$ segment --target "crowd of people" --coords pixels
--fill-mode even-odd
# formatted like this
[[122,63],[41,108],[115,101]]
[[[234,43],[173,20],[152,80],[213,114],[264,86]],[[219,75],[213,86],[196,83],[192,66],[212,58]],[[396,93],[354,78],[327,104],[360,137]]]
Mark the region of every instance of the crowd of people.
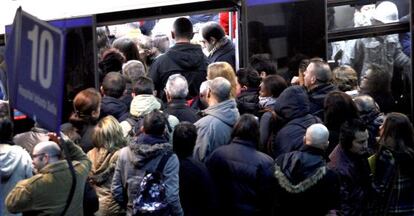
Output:
[[[188,18],[178,18],[173,24],[172,37],[176,43],[167,49],[164,43],[155,43],[156,38],[118,38],[111,44],[98,32],[102,51],[100,53],[100,91],[90,88],[80,91],[73,100],[73,112],[68,121],[61,126],[62,135],[51,133],[38,124],[31,130],[21,134],[13,134],[13,122],[5,115],[0,116],[0,164],[1,184],[0,199],[1,215],[187,215],[192,216],[215,215],[256,216],[279,215],[414,215],[414,170],[410,167],[414,160],[414,129],[408,117],[401,113],[393,112],[393,99],[389,95],[387,72],[379,65],[371,64],[362,80],[358,80],[357,72],[349,66],[341,66],[332,71],[327,62],[320,58],[304,58],[298,62],[296,76],[288,80],[278,73],[271,60],[262,55],[253,55],[249,67],[235,71],[235,51],[231,40],[226,37],[224,29],[218,23],[208,23],[201,28],[203,51],[201,46],[192,43],[193,25]],[[147,190],[146,185],[160,177],[161,184],[154,184]],[[149,191],[153,201],[146,201],[144,191]],[[64,159],[72,161],[71,165]]]

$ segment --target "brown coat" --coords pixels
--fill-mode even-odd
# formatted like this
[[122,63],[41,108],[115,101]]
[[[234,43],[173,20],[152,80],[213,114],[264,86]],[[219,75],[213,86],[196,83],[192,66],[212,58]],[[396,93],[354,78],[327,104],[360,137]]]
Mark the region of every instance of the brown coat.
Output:
[[121,209],[117,202],[113,198],[111,192],[111,184],[117,160],[118,160],[119,150],[114,152],[110,152],[103,148],[94,148],[87,153],[88,158],[92,161],[92,168],[89,174],[89,178],[91,183],[96,191],[99,199],[99,211],[95,213],[96,216],[107,215],[125,215],[125,211]]

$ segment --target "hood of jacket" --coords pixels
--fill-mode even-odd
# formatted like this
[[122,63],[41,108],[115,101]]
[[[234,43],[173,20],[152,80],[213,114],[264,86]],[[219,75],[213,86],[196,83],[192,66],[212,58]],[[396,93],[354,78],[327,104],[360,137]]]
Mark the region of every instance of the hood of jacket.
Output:
[[168,152],[172,152],[172,146],[164,137],[160,136],[156,136],[145,134],[141,134],[143,135],[138,136],[136,140],[135,140],[129,144],[131,161],[134,166],[138,168],[142,167],[150,161],[160,155],[164,154]]
[[276,112],[284,119],[288,121],[296,118],[304,116],[309,113],[310,106],[309,105],[309,99],[306,91],[304,87],[300,86],[291,86],[286,89],[282,92],[278,98],[278,103],[276,103],[275,108]]
[[324,156],[325,153],[322,150],[311,147],[305,147],[300,151],[296,151],[284,154],[280,156],[276,159],[275,167],[275,171],[274,175],[278,181],[281,187],[285,189],[291,193],[299,193],[305,191],[309,188],[316,184],[325,176],[327,171],[326,160]]
[[10,177],[18,166],[23,156],[23,151],[25,151],[24,149],[19,146],[17,146],[6,144],[0,144],[0,165],[1,163],[0,170],[0,175],[2,180],[10,178]]
[[147,94],[142,94],[144,95],[138,95],[135,97],[133,99],[130,106],[130,114],[136,117],[144,115],[149,113],[155,109],[159,110],[161,108],[161,104],[160,103],[155,96]]
[[96,185],[99,185],[109,180],[112,176],[114,172],[116,164],[119,154],[119,150],[111,152],[104,148],[95,148],[88,152],[88,157],[92,162],[92,166],[89,177]]
[[229,99],[212,106],[208,107],[204,112],[206,115],[210,115],[215,117],[219,119],[228,125],[229,125],[233,126],[236,122],[240,115],[239,114],[239,110],[238,112],[236,101],[233,99]]
[[206,57],[203,53],[200,45],[198,45],[187,43],[178,43],[171,47],[170,50],[165,54],[181,67],[184,69],[188,70],[197,69],[203,64],[205,64]]
[[124,103],[120,100],[112,97],[106,96],[104,96],[102,100],[101,108],[101,112],[104,116],[105,114],[109,115],[113,115],[116,119],[118,119],[124,114],[127,112],[127,107],[125,103]]

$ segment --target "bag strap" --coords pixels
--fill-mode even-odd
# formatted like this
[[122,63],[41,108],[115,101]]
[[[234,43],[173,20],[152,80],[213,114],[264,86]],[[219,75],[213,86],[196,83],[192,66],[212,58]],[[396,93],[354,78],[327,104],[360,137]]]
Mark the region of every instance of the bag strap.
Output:
[[170,152],[165,154],[164,154],[160,160],[156,169],[156,172],[162,173],[167,162],[172,155],[172,153]]

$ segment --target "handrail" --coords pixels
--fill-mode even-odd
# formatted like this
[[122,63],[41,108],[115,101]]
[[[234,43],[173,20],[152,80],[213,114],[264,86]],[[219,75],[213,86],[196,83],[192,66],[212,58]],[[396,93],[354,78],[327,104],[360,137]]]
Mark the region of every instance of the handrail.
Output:
[[328,31],[327,38],[328,36],[328,42],[332,42],[339,41],[354,39],[369,37],[372,37],[391,34],[409,32],[410,30],[410,22],[395,22],[397,23],[392,23],[380,25],[358,27],[346,29],[334,30]]

